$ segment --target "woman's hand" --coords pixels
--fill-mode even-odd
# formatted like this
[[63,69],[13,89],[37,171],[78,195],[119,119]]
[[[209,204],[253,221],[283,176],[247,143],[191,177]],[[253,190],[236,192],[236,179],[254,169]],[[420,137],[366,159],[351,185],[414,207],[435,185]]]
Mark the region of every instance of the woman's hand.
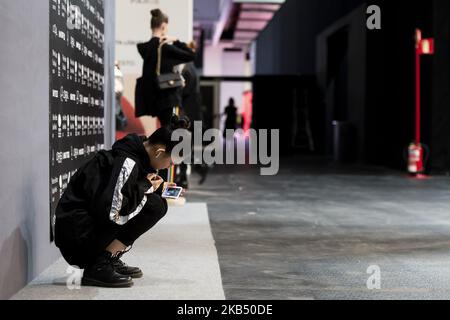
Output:
[[164,182],[163,194],[165,190],[170,187],[176,187],[178,186],[174,183],[170,183],[166,182],[165,184]]
[[162,43],[166,44],[169,43],[173,43],[179,40],[175,37],[167,36],[160,38],[160,42],[162,45]]
[[159,176],[155,174],[151,174],[147,176],[148,181],[149,180],[153,187],[154,192],[160,188],[161,184],[165,183],[164,182],[164,180]]
[[[177,184],[173,183],[166,183],[168,182],[164,183],[164,187],[163,192],[163,194],[165,190],[170,187],[178,187]],[[184,196],[185,192],[185,189],[183,189],[180,195],[180,197]]]

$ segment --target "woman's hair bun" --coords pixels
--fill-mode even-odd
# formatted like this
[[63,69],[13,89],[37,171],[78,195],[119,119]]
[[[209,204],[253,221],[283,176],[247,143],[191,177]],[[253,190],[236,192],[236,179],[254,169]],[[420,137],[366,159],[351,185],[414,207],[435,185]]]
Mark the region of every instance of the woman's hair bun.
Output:
[[159,9],[153,9],[155,10],[151,10],[151,13],[152,17],[159,17],[163,16],[163,14],[161,10]]
[[152,30],[156,29],[161,27],[163,23],[169,23],[169,19],[168,16],[159,9],[153,9],[155,10],[151,10],[151,15],[152,17],[151,22],[151,26]]
[[191,123],[188,117],[179,117],[176,115],[174,115],[171,119],[171,128],[172,130],[183,129],[189,129],[191,125]]
[[179,129],[190,129],[190,122],[189,118],[185,117],[180,117],[173,115],[171,119],[170,124],[162,127],[155,131],[148,139],[149,143],[153,145],[165,145],[166,153],[170,154],[174,147],[179,143],[176,141],[172,141],[172,136],[173,132]]

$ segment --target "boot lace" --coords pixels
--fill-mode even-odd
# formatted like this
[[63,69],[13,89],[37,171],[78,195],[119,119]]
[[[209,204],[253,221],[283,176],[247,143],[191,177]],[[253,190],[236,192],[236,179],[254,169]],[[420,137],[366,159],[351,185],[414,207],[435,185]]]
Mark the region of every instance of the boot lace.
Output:
[[123,251],[118,252],[114,255],[111,256],[111,263],[116,267],[125,267],[127,266],[121,259],[123,255],[129,252],[132,248],[132,246],[129,247]]

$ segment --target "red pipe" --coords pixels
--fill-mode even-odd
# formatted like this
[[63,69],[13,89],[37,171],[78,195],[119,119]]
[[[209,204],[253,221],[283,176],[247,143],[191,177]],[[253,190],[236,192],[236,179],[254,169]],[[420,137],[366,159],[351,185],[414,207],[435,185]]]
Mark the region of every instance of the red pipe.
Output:
[[420,145],[421,139],[421,68],[419,46],[421,45],[418,45],[416,49],[416,143]]

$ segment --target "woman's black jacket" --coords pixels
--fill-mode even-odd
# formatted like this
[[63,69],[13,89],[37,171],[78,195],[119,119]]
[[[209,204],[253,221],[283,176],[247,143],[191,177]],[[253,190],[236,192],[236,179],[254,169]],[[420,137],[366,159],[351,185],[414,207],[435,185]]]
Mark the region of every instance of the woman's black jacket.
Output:
[[[144,89],[142,90],[144,105],[136,105],[136,117],[140,117],[146,115],[158,115],[170,108],[171,109],[177,106],[181,106],[181,90],[177,89],[158,90],[156,80],[156,73],[158,50],[160,42],[160,38],[154,36],[151,40],[145,43],[138,44],[138,51],[144,60],[142,76],[142,85]],[[176,41],[172,45],[168,44],[163,45],[162,50],[161,74],[173,72],[175,66],[193,61],[195,58],[195,54],[184,42]]]
[[[94,228],[106,224],[123,225],[141,213],[148,199],[145,193],[152,192],[153,188],[147,178],[147,174],[157,172],[150,165],[150,159],[143,145],[145,138],[132,134],[115,143],[111,151],[99,151],[94,158],[81,167],[71,179],[69,184],[58,204],[56,211],[55,234],[55,242],[58,247],[74,247],[92,238]],[[154,192],[161,195],[162,187]]]

